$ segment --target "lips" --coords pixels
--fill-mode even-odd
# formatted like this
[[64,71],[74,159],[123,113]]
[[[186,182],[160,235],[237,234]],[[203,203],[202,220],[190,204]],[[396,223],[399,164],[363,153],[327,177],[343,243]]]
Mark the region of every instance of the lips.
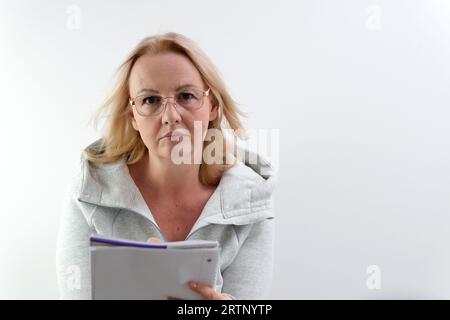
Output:
[[172,132],[169,132],[162,137],[163,138],[171,138],[171,136],[175,133],[171,131]]
[[161,138],[161,139],[168,138],[171,140],[173,136],[174,137],[178,138],[184,136],[186,135],[180,132],[175,131],[171,131],[167,133],[162,137]]

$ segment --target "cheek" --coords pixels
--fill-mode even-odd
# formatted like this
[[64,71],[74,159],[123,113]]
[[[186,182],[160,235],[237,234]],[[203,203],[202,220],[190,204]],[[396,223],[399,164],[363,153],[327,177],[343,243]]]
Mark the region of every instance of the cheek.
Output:
[[142,138],[146,145],[155,143],[159,131],[158,129],[158,125],[156,122],[149,118],[145,118],[135,117],[136,121],[141,138]]
[[209,123],[209,119],[208,114],[197,114],[196,116],[192,116],[187,118],[185,116],[184,122],[192,137],[194,135],[195,129],[195,122],[201,122],[202,134],[204,134],[208,128]]

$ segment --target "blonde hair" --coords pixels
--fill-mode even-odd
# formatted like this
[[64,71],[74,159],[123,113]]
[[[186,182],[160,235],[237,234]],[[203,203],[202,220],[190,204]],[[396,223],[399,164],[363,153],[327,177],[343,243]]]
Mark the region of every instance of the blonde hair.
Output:
[[[170,32],[162,35],[155,35],[144,38],[132,51],[116,71],[116,80],[112,91],[94,114],[94,127],[97,128],[100,118],[105,115],[105,130],[103,137],[84,149],[83,154],[86,159],[98,164],[109,163],[117,160],[125,155],[127,164],[132,164],[140,160],[145,154],[147,148],[141,138],[139,132],[134,129],[131,123],[131,112],[128,106],[129,100],[129,79],[132,68],[139,57],[148,54],[155,54],[163,52],[170,52],[181,53],[189,59],[199,72],[203,80],[211,90],[213,100],[218,106],[218,115],[215,120],[210,122],[208,128],[215,128],[221,131],[224,141],[223,164],[208,164],[203,161],[200,165],[199,176],[201,183],[208,185],[217,185],[224,171],[235,164],[226,162],[226,156],[227,152],[231,153],[237,160],[239,156],[234,148],[230,151],[229,145],[235,146],[235,140],[231,145],[224,133],[224,129],[230,129],[233,134],[232,138],[246,139],[247,135],[239,117],[247,115],[237,107],[236,102],[232,99],[216,68],[204,52],[190,39],[178,33]],[[204,141],[203,148],[207,146],[212,141]]]

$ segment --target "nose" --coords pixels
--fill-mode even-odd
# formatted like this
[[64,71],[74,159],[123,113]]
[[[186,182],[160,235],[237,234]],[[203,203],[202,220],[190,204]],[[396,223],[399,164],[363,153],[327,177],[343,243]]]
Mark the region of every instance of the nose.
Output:
[[164,126],[165,125],[179,124],[181,120],[181,117],[177,109],[176,103],[168,100],[166,100],[163,112],[161,119]]

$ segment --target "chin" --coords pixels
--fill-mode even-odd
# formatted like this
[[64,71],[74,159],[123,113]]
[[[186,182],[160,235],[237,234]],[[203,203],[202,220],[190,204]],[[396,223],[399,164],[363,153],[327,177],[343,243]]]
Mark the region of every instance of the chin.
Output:
[[171,149],[173,149],[169,146],[160,146],[156,149],[159,151],[157,153],[160,158],[169,159],[170,159],[171,153]]

